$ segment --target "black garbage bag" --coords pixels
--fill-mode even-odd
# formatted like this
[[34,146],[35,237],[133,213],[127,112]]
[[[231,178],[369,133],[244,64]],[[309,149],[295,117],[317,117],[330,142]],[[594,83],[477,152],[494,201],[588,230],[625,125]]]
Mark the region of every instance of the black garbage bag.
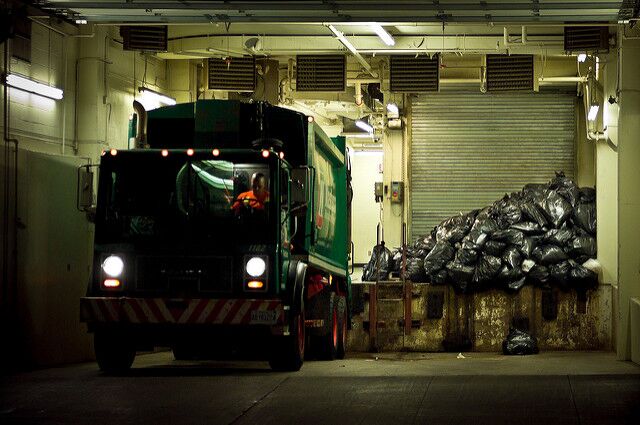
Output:
[[583,188],[579,188],[579,201],[583,203],[592,203],[596,201],[596,192],[594,188],[585,187]]
[[592,235],[596,235],[596,207],[594,202],[586,203],[580,202],[574,210],[572,219],[575,225],[580,227],[588,232]]
[[501,269],[502,263],[500,258],[489,255],[483,255],[476,266],[475,271],[474,278],[474,282],[479,283],[483,283],[491,281],[498,273]]
[[549,183],[549,188],[555,191],[574,207],[575,207],[580,195],[579,189],[573,181],[565,176],[564,172],[557,172],[555,178]]
[[448,271],[449,279],[453,284],[455,288],[463,292],[467,291],[473,279],[474,273],[475,270],[473,266],[467,266],[460,263],[456,261],[453,261],[448,263],[446,267]]
[[502,282],[510,283],[520,279],[523,277],[523,273],[520,267],[516,268],[512,268],[508,265],[504,264],[501,268],[497,275],[497,279]]
[[548,188],[546,184],[537,184],[529,183],[531,184],[526,184],[523,188],[523,192],[539,192],[543,191]]
[[549,280],[550,276],[549,271],[547,267],[539,264],[535,264],[531,269],[527,275],[527,279],[534,284],[539,285],[545,285]]
[[472,229],[465,237],[462,241],[463,246],[465,246],[465,243],[468,242],[474,246],[466,246],[470,249],[477,249],[482,247],[486,242],[488,238],[488,234],[482,232],[478,229]]
[[507,245],[506,243],[497,241],[496,241],[491,240],[486,242],[483,248],[483,251],[488,254],[491,255],[498,257],[502,255]]
[[468,234],[475,219],[474,214],[466,214],[452,217],[441,222],[436,231],[436,239],[438,242],[443,241],[449,242],[452,244],[459,242]]
[[532,255],[533,250],[534,250],[537,245],[538,241],[538,239],[533,237],[528,237],[523,240],[523,242],[518,246],[517,246],[520,251],[525,258],[530,258]]
[[415,250],[422,250],[426,253],[425,254],[432,250],[435,245],[436,241],[435,240],[431,235],[427,235],[419,238],[415,241],[414,246]]
[[524,286],[526,282],[526,277],[519,278],[521,279],[511,281],[507,286],[509,290],[517,292],[518,291]]
[[364,266],[362,280],[365,281],[372,281],[385,280],[387,279],[391,269],[391,262],[392,260],[391,251],[385,247],[384,242],[375,246],[373,249],[371,258],[368,263]]
[[596,241],[593,237],[589,236],[576,236],[569,244],[568,251],[571,256],[575,258],[579,257],[584,256],[591,258],[595,258],[596,256],[597,246]]
[[456,251],[455,260],[465,265],[472,265],[476,263],[478,258],[478,252],[474,249],[460,249]]
[[568,227],[564,227],[559,229],[552,229],[546,232],[543,238],[544,243],[560,246],[564,246],[572,239],[574,235],[574,231]]
[[570,261],[565,261],[549,266],[549,271],[552,281],[558,284],[561,288],[566,288],[569,282],[572,267]]
[[563,250],[559,247],[554,245],[542,245],[537,247],[533,250],[532,257],[539,263],[543,265],[548,265],[557,263],[567,259],[567,257]]
[[426,274],[424,270],[424,260],[420,258],[416,257],[406,258],[406,263],[405,278],[413,282],[426,282],[427,278]]
[[504,230],[495,231],[492,236],[491,235],[492,240],[496,240],[502,242],[506,242],[507,244],[519,246],[523,243],[524,239],[524,235],[521,231],[513,229],[508,229]]
[[488,215],[490,212],[483,210],[478,215],[475,220],[471,230],[486,234],[490,235],[499,229],[498,225],[495,220]]
[[503,354],[508,355],[523,355],[538,354],[539,350],[537,340],[535,337],[526,332],[513,328],[511,328],[507,337],[503,342]]
[[424,271],[430,275],[445,267],[446,264],[454,257],[455,251],[452,245],[447,242],[441,241],[436,243],[434,247],[427,255],[424,260]]
[[390,272],[398,272],[401,270],[402,262],[402,249],[398,248],[396,248],[391,252],[391,256],[392,258]]
[[533,222],[529,221],[525,221],[523,222],[514,224],[509,227],[512,229],[519,230],[523,232],[524,234],[528,235],[535,234],[539,234],[542,230],[538,223]]
[[434,274],[430,275],[428,277],[431,283],[437,285],[442,285],[447,283],[448,274],[446,268],[441,270]]
[[503,262],[511,268],[513,269],[517,268],[519,269],[523,259],[518,249],[512,246],[506,249],[503,254],[502,257]]
[[573,211],[572,205],[556,192],[552,190],[548,190],[545,194],[545,198],[542,206],[542,210],[549,222],[553,224],[555,228],[559,228],[571,215]]
[[511,225],[520,222],[522,219],[522,211],[516,200],[512,197],[505,199],[505,201],[499,208],[498,213]]
[[597,287],[598,283],[598,276],[593,272],[587,269],[580,264],[574,263],[570,272],[570,282],[571,286],[577,289],[591,289]]
[[548,226],[548,222],[538,205],[532,202],[526,202],[522,204],[522,209],[524,213],[524,216],[533,221],[537,223],[542,228]]

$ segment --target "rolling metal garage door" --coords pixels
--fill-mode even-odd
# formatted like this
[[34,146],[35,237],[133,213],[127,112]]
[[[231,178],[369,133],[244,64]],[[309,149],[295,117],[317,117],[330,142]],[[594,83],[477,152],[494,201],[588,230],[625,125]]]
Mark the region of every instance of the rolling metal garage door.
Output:
[[568,177],[574,177],[575,149],[575,95],[554,93],[496,94],[446,92],[419,96],[412,103],[412,132],[410,168],[411,238],[428,233],[433,227],[449,216],[487,206],[507,193],[520,190],[526,183],[542,183],[552,179],[556,170],[563,170]]

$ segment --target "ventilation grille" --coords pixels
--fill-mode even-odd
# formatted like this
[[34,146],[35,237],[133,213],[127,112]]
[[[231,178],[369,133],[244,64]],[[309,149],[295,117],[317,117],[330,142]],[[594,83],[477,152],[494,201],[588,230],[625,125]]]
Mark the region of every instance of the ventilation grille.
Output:
[[591,27],[586,26],[582,27],[564,27],[564,48],[567,53],[575,52],[608,52],[608,27]]
[[439,56],[436,55],[431,58],[427,56],[415,56],[390,56],[390,87],[392,92],[437,92],[439,89]]
[[534,87],[533,64],[533,55],[513,55],[509,56],[501,55],[486,55],[486,85],[487,91],[532,91]]
[[344,55],[298,55],[296,58],[296,91],[344,91],[346,83],[346,63]]
[[256,70],[254,57],[247,57],[237,58],[233,57],[227,61],[219,58],[208,58],[208,88],[212,90],[224,90],[238,92],[251,92],[255,91],[256,83]]
[[156,51],[167,51],[168,47],[167,45],[168,41],[167,30],[167,26],[121,26],[120,33],[123,38],[123,50]]

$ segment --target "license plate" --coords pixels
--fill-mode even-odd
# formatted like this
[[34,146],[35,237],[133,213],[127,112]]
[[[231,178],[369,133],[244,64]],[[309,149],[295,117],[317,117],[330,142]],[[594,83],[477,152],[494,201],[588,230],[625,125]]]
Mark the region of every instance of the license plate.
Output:
[[276,324],[277,312],[278,311],[272,310],[268,311],[251,311],[251,322],[259,324]]

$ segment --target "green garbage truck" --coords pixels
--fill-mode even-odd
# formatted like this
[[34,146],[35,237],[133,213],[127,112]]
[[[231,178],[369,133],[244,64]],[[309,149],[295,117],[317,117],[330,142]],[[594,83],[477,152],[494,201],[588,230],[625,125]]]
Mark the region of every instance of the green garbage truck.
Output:
[[345,357],[347,331],[351,325],[349,262],[350,252],[350,171],[344,138],[329,138],[310,116],[263,102],[246,103],[222,100],[203,100],[145,111],[136,101],[137,130],[133,149],[104,151],[98,169],[97,194],[94,208],[95,236],[92,274],[86,296],[80,300],[81,318],[94,335],[96,360],[104,372],[123,372],[131,367],[137,351],[145,351],[169,346],[177,360],[208,358],[266,359],[274,370],[298,371],[307,357],[331,360]]

